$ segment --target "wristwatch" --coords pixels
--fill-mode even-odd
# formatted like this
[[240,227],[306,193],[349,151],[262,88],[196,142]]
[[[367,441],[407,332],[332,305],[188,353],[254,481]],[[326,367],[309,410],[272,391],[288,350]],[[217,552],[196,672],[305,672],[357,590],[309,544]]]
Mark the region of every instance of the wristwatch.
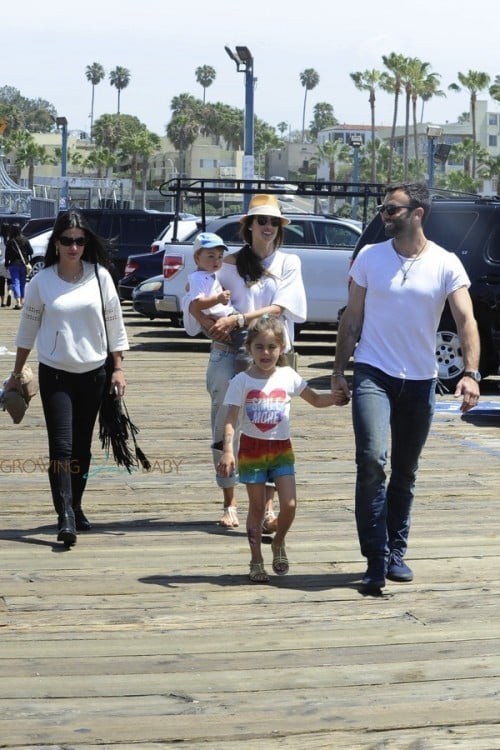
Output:
[[473,379],[477,382],[479,383],[481,380],[481,375],[479,371],[471,370],[467,370],[469,371],[464,371],[463,375],[467,377],[469,377]]
[[243,314],[237,314],[237,324],[238,328],[243,328],[245,325],[245,318]]

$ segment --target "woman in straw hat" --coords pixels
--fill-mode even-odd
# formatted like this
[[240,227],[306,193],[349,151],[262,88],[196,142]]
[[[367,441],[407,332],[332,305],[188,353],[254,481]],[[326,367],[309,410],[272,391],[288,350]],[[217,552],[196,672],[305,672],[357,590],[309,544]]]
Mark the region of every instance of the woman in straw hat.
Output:
[[[283,322],[286,336],[286,352],[291,350],[294,338],[294,322],[303,322],[306,318],[306,299],[299,256],[279,251],[283,238],[283,227],[290,222],[281,212],[276,196],[259,194],[252,197],[248,211],[241,219],[241,234],[245,244],[238,252],[226,256],[217,277],[224,288],[231,291],[231,304],[239,313],[223,317],[216,320],[205,315],[194,315],[213,341],[206,376],[207,389],[211,398],[212,449],[214,467],[218,466],[221,458],[224,423],[226,408],[222,405],[229,382],[235,373],[236,353],[230,342],[230,334],[237,328],[246,328],[250,322],[265,314],[276,316]],[[226,528],[237,527],[239,523],[236,509],[235,486],[238,480],[237,475],[223,476],[216,474],[217,485],[223,490],[224,504],[223,514],[220,524]],[[272,507],[273,488],[269,487],[264,531],[272,532],[277,527]]]

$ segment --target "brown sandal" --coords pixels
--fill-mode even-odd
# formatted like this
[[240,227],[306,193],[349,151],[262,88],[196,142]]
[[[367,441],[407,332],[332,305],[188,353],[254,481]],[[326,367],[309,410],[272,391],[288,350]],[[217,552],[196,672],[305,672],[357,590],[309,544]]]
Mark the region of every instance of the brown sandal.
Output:
[[273,553],[273,557],[272,568],[276,575],[281,576],[286,575],[289,571],[289,563],[286,552],[285,545],[284,543],[280,546],[274,546],[274,544],[271,544],[272,549]]
[[265,569],[263,563],[251,562],[250,565],[250,569],[249,578],[252,583],[269,583],[270,578]]

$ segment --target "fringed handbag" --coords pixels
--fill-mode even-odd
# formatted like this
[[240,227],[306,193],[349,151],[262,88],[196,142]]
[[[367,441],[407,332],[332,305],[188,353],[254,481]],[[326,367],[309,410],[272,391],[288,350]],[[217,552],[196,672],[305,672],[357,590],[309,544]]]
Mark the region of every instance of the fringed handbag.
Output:
[[[110,392],[112,372],[114,367],[113,358],[109,350],[109,342],[106,324],[104,303],[97,265],[96,263],[94,267],[99,287],[108,354],[105,366],[106,372],[106,378],[102,400],[99,412],[99,435],[101,446],[106,452],[107,457],[112,452],[115,463],[126,468],[129,473],[140,465],[148,472],[151,468],[151,464],[137,443],[136,439],[139,429],[131,420],[123,397],[119,397],[114,393]],[[133,444],[133,450],[130,444],[130,440]]]

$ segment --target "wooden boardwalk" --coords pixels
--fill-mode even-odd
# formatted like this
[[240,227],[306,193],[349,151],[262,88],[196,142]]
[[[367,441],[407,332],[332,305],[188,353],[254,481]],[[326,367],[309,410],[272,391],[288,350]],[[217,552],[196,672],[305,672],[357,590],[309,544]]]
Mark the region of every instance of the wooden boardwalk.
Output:
[[[17,427],[1,412],[0,507],[0,747],[36,750],[135,749],[244,750],[498,750],[500,746],[500,430],[500,420],[488,417],[465,421],[441,402],[421,464],[408,561],[416,573],[414,583],[388,584],[382,597],[363,597],[357,589],[365,565],[359,553],[353,515],[353,444],[349,408],[316,410],[297,398],[292,406],[299,503],[296,521],[289,538],[290,574],[261,587],[247,583],[248,555],[244,524],[246,501],[243,487],[239,495],[241,528],[225,533],[217,524],[221,500],[213,482],[209,454],[209,406],[204,381],[208,345],[203,340],[189,340],[162,322],[138,318],[127,305],[125,314],[132,350],[126,360],[129,384],[126,401],[132,418],[142,428],[138,441],[153,462],[153,472],[127,474],[106,463],[98,442],[85,507],[95,527],[69,551],[57,544],[46,475],[46,442],[39,397],[34,400],[22,424]],[[333,336],[326,348],[300,343],[300,370],[316,388],[327,387],[333,349]],[[12,350],[18,312],[0,310],[0,346]],[[500,400],[497,378],[485,383],[483,399],[494,407]],[[11,371],[12,357],[4,352],[0,357],[1,375]]]

